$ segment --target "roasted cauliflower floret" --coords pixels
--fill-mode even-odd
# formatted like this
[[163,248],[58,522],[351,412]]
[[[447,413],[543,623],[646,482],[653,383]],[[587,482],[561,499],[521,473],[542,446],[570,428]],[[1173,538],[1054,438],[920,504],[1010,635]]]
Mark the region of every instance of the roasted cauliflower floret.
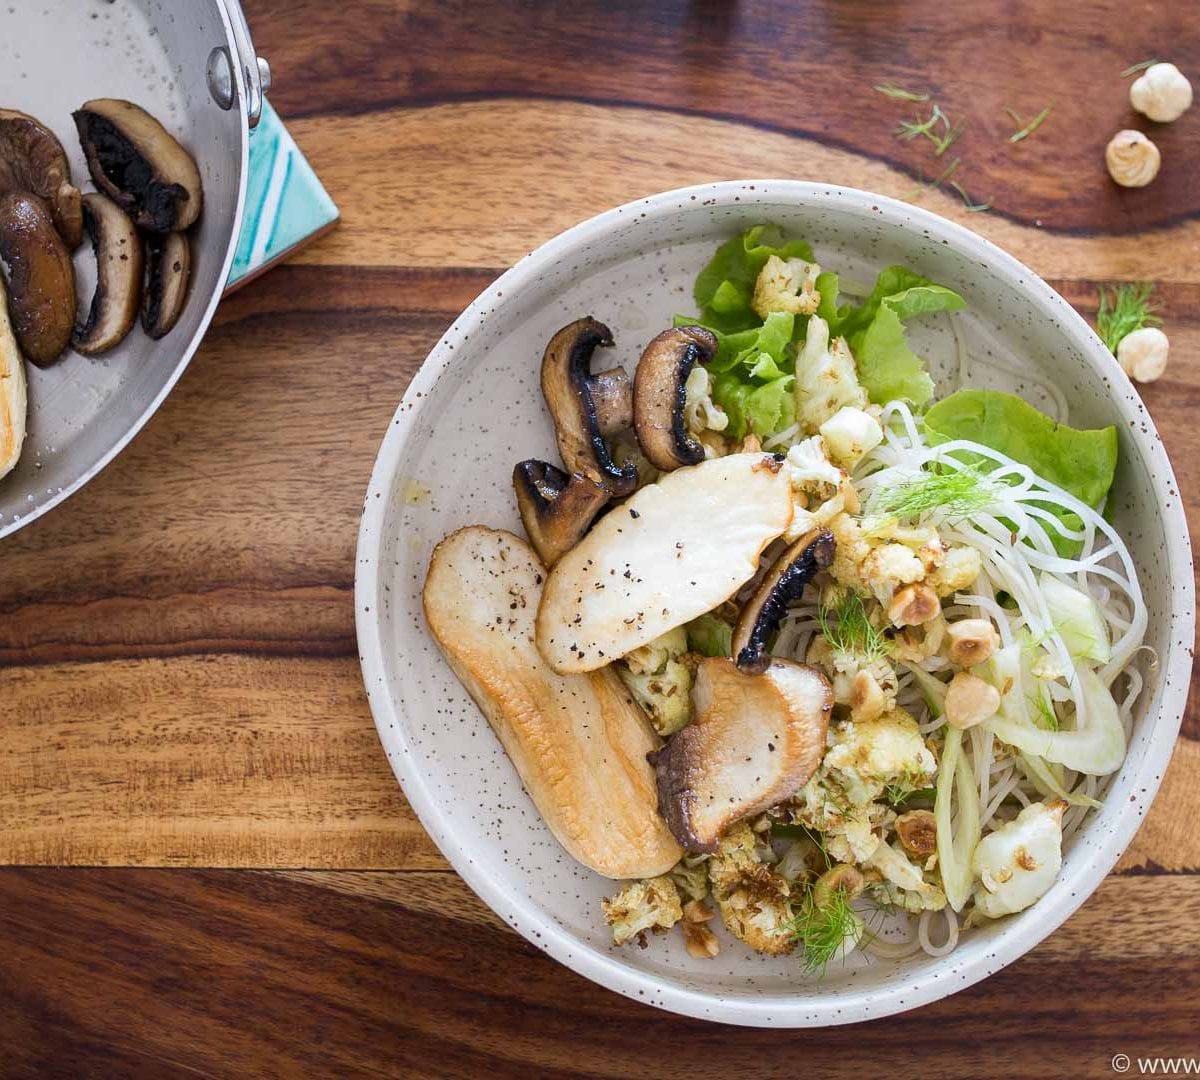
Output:
[[862,458],[882,442],[883,434],[879,421],[863,409],[846,405],[821,424],[819,429],[830,459],[847,470],[852,470]]
[[1061,868],[1062,817],[1067,805],[1065,801],[1057,800],[1048,804],[1034,803],[1024,808],[1017,817],[984,837],[977,846],[972,861],[972,871],[979,880],[974,892],[975,908],[984,915],[994,918],[1024,910],[1045,894],[1054,882]]
[[691,854],[683,857],[668,873],[685,901],[699,901],[705,899],[709,894],[708,865],[709,856],[700,854]]
[[[823,635],[816,635],[810,644],[805,658],[807,663],[821,668],[830,679],[835,703],[852,707],[863,694],[864,676],[869,679],[878,693],[878,708],[873,714],[877,716],[894,709],[898,684],[895,670],[886,657],[865,655],[833,648]],[[865,720],[874,716],[860,715]]]
[[791,888],[788,881],[763,862],[756,846],[754,832],[743,822],[732,827],[722,839],[717,852],[708,860],[709,879],[713,897],[727,929],[737,938],[758,951],[775,955],[790,952],[794,944],[791,932]]
[[687,628],[681,626],[626,655],[617,666],[617,671],[635,698],[646,711],[658,733],[665,737],[684,727],[691,719],[691,690],[693,678],[691,669],[679,659],[687,652]]
[[759,317],[765,320],[769,314],[778,312],[809,315],[816,311],[820,301],[820,295],[816,288],[816,281],[820,271],[819,265],[797,258],[782,259],[772,254],[756,279],[751,306]]
[[950,547],[946,552],[939,566],[928,576],[927,583],[931,585],[941,597],[947,597],[958,591],[971,588],[981,572],[982,564],[980,553],[974,548],[963,545]]
[[814,528],[827,526],[833,519],[849,510],[858,508],[857,494],[845,471],[830,461],[822,436],[813,436],[791,447],[787,454],[787,465],[795,498],[794,518],[785,534],[785,539],[792,541]]
[[683,917],[680,895],[671,877],[664,876],[627,882],[614,897],[601,901],[605,920],[612,928],[614,944],[621,945],[649,930],[664,933]]
[[[729,423],[728,415],[712,400],[712,380],[709,371],[701,365],[695,365],[685,381],[684,419],[687,430],[698,437],[710,432],[719,433],[725,431]],[[719,456],[714,445],[722,440],[703,439],[703,443],[707,457]]]
[[922,581],[926,574],[925,566],[920,557],[907,546],[897,542],[888,542],[872,549],[859,566],[860,580],[881,603],[888,604],[897,590],[908,584]]
[[844,723],[837,730],[834,744],[826,754],[818,774],[825,773],[836,781],[853,804],[861,805],[877,799],[890,787],[920,788],[930,785],[936,769],[936,760],[922,738],[915,720],[905,711],[897,708],[874,720]]
[[922,868],[911,862],[905,853],[894,845],[881,842],[862,864],[864,869],[876,869],[885,880],[874,889],[879,899],[913,913],[925,910],[942,910],[946,904],[946,896],[938,886],[925,880]]
[[830,344],[828,324],[815,314],[809,320],[806,339],[796,361],[795,395],[797,419],[806,432],[813,433],[846,405],[864,410],[868,404],[867,394],[858,382],[855,361],[845,340],[839,337]]

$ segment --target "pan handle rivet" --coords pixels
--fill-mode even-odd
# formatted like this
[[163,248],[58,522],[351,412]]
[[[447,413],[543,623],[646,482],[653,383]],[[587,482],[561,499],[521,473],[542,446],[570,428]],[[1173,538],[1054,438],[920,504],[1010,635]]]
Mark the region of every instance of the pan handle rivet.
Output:
[[230,54],[225,46],[217,46],[210,53],[207,66],[207,83],[214,102],[223,110],[230,110],[234,103],[235,95]]

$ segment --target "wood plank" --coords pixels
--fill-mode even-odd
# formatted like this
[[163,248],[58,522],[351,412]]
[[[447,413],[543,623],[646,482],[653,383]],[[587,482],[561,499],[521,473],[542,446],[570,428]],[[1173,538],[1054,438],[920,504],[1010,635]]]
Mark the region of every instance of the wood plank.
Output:
[[[505,97],[530,119],[543,115],[542,102],[565,100],[624,106],[617,158],[591,142],[587,125],[560,141],[534,119],[524,133],[495,131],[484,143],[446,143],[446,153],[462,160],[454,180],[475,174],[491,186],[495,150],[509,134],[539,145],[529,164],[562,178],[553,189],[589,189],[602,206],[618,201],[595,191],[596,180],[647,154],[664,174],[680,168],[669,148],[643,139],[645,129],[627,107],[657,111],[682,131],[695,119],[734,121],[720,137],[684,146],[683,161],[728,176],[803,175],[840,178],[818,162],[761,169],[742,159],[749,127],[798,148],[818,141],[903,172],[908,189],[920,170],[935,176],[955,154],[963,157],[959,179],[979,200],[993,195],[998,211],[1031,227],[1132,235],[1194,216],[1200,203],[1192,178],[1200,153],[1200,124],[1155,127],[1166,165],[1152,190],[1122,191],[1107,179],[1103,147],[1119,128],[1137,125],[1121,70],[1166,49],[1180,65],[1200,59],[1196,27],[1177,3],[1139,7],[1136,20],[1118,0],[1051,6],[988,0],[955,9],[952,26],[939,0],[909,0],[901,18],[888,0],[841,5],[743,0],[734,9],[669,0],[649,6],[636,0],[582,0],[567,9],[518,4],[492,5],[456,0],[427,6],[376,0],[361,5],[370,33],[345,34],[341,11],[314,0],[283,8],[261,1],[249,6],[256,33],[286,75],[272,94],[284,116],[366,115],[368,124],[396,106]],[[886,80],[927,92],[967,129],[945,160],[936,160],[928,141],[898,142],[893,129],[919,107],[879,96],[871,87]],[[1007,140],[1017,128],[1004,111],[1012,106],[1029,119],[1051,101],[1055,110],[1037,134],[1016,145]],[[550,193],[530,183],[526,189],[533,202]],[[431,179],[416,169],[409,174],[424,186]],[[304,36],[291,33],[299,22],[310,29]]]
[[1195,1054],[1195,1002],[1200,976],[1192,957],[1200,944],[1200,878],[1130,876],[1111,880],[1048,943],[983,983],[907,1017],[821,1031],[765,1033],[681,1019],[607,992],[563,968],[511,932],[498,929],[451,875],[387,875],[395,883],[386,899],[373,884],[354,896],[311,873],[303,880],[222,871],[8,870],[0,872],[0,1031],[7,1075],[173,1075],[192,1071],[213,1076],[272,1075],[613,1076],[792,1075],[799,1059],[813,1075],[864,1076],[895,1055],[900,1031],[907,1067],[927,1077],[1109,1077],[1112,1055]]
[[[799,138],[731,121],[651,109],[608,107],[564,101],[489,100],[379,111],[364,115],[300,119],[290,125],[344,211],[340,228],[295,257],[301,263],[444,267],[451,251],[455,266],[506,266],[566,228],[613,206],[671,188],[723,179],[775,177],[821,180],[903,198],[914,190],[913,175],[831,143]],[[953,190],[924,194],[920,205],[973,229],[1015,255],[1045,277],[1196,282],[1196,260],[1185,256],[1200,244],[1200,221],[1187,216],[1154,232],[1104,238],[1050,231],[1036,217],[1018,222],[996,213],[968,213]],[[395,147],[404,146],[404,168],[398,168]],[[1102,190],[1079,184],[1099,202]],[[991,189],[970,185],[980,199]]]

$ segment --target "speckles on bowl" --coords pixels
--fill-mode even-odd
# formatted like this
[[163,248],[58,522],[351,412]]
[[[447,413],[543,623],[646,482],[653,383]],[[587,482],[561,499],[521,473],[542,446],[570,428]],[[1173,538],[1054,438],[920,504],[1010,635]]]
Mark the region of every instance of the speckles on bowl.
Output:
[[[1080,318],[1029,271],[965,230],[906,205],[851,190],[778,181],[752,181],[670,193],[615,210],[553,240],[499,280],[455,323],[421,370],[388,430],[370,488],[360,538],[356,604],[364,672],[382,743],[413,807],[458,871],[508,923],[562,962],[638,1001],[727,1022],[796,1026],[850,1022],[911,1008],[966,986],[1009,963],[1059,923],[1089,894],[1126,845],[1154,793],[1177,728],[1189,671],[1193,610],[1186,532],[1170,469],[1138,397]],[[1115,778],[1110,798],[1067,852],[1065,874],[1031,914],[978,930],[946,958],[847,964],[819,982],[804,979],[795,960],[757,956],[729,941],[713,961],[694,961],[673,934],[644,950],[614,950],[599,917],[598,902],[613,886],[571,862],[541,823],[498,743],[429,640],[420,609],[420,589],[432,545],[449,530],[472,522],[518,529],[509,489],[510,465],[527,456],[554,457],[553,434],[539,397],[535,373],[545,342],[556,328],[586,312],[605,320],[616,332],[616,357],[630,367],[648,338],[677,312],[689,312],[691,281],[716,244],[741,226],[772,220],[813,241],[820,261],[842,273],[843,282],[868,285],[879,267],[900,261],[963,292],[972,307],[954,332],[945,316],[913,324],[913,345],[928,356],[942,392],[955,388],[961,347],[969,356],[972,384],[1015,390],[1043,409],[1070,404],[1072,421],[1091,425],[1115,422],[1122,431],[1122,461],[1113,503],[1114,518],[1133,546],[1152,613],[1150,640],[1161,656],[1160,682],[1143,701],[1126,768]],[[435,495],[413,506],[401,498],[404,477],[418,477]]]

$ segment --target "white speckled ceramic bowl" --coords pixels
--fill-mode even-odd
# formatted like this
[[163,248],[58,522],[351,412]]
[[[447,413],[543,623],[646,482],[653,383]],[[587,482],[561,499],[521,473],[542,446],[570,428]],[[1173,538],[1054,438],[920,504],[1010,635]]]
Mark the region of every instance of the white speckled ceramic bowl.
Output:
[[[413,381],[383,441],[366,500],[358,551],[356,606],[364,677],[383,747],[406,796],[447,858],[480,896],[524,937],[579,973],[637,1000],[697,1017],[760,1026],[815,1026],[859,1021],[917,1007],[976,982],[1025,953],[1065,920],[1097,886],[1133,837],[1158,787],[1179,727],[1189,679],[1194,618],[1193,577],[1185,517],[1165,451],[1139,396],[1079,314],[1031,271],[970,231],[909,205],[855,190],[789,181],[745,181],[668,192],[603,213],[543,245],[487,289],[448,330]],[[620,359],[631,368],[646,343],[676,312],[693,313],[690,284],[717,244],[744,227],[766,220],[812,241],[820,263],[866,283],[886,264],[901,262],[963,293],[971,309],[959,321],[975,361],[971,383],[1013,390],[1042,405],[1048,380],[1066,393],[1076,425],[1116,424],[1121,434],[1121,461],[1111,509],[1134,555],[1150,610],[1148,641],[1161,659],[1150,693],[1144,696],[1125,765],[1114,779],[1104,806],[1071,842],[1058,883],[1033,909],[965,936],[948,957],[848,963],[815,980],[803,977],[799,960],[758,956],[728,938],[715,960],[689,958],[677,933],[654,939],[646,949],[612,947],[598,903],[614,886],[574,863],[545,828],[486,722],[446,665],[425,626],[419,594],[433,544],[455,528],[475,522],[521,531],[510,488],[511,465],[527,457],[557,460],[551,426],[538,390],[538,369],[544,345],[557,327],[588,313],[612,326]],[[953,388],[950,331],[944,316],[910,323],[917,350],[929,357],[942,393]]]

